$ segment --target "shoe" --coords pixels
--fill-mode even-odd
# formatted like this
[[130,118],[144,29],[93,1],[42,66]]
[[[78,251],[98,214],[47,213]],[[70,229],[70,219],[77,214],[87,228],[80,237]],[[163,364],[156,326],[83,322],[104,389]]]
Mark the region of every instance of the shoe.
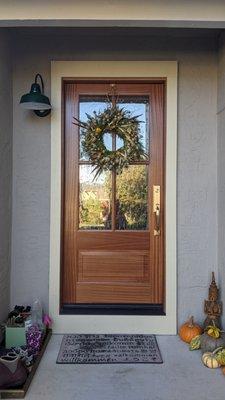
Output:
[[7,355],[5,356],[0,357],[0,389],[12,388],[23,385],[27,378],[27,371],[23,364],[19,358],[18,356]]
[[33,358],[34,358],[32,354],[30,355],[28,355],[28,349],[24,347],[25,348],[19,347],[15,347],[11,349],[10,352],[7,353],[8,356],[13,357],[18,357],[26,366],[27,367],[31,366],[33,362]]

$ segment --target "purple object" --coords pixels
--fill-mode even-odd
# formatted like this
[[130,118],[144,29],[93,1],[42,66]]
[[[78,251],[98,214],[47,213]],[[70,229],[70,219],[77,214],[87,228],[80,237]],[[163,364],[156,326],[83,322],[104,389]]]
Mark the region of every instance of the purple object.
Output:
[[45,314],[43,318],[43,322],[46,327],[47,327],[51,326],[52,322],[52,321],[51,317],[47,314]]
[[29,327],[27,332],[26,335],[27,343],[28,353],[34,355],[35,357],[39,351],[41,346],[42,338],[42,333],[37,325],[32,325],[34,326]]

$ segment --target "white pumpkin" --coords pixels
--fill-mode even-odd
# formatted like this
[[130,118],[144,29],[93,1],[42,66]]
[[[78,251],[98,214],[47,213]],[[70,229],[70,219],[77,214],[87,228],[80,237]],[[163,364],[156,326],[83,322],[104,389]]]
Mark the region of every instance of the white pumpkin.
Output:
[[214,352],[207,352],[203,354],[202,359],[203,364],[207,367],[213,369],[220,367],[220,365],[215,356],[216,353]]

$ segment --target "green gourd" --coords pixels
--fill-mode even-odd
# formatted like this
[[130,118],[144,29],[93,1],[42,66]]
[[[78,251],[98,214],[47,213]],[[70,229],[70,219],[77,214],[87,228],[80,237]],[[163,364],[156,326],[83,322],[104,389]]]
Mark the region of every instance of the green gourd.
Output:
[[194,337],[191,341],[189,345],[189,350],[196,350],[200,349],[201,345],[201,335],[198,335]]
[[219,348],[216,354],[216,358],[218,362],[221,366],[224,366],[225,364],[225,349],[222,349],[222,347],[219,351]]

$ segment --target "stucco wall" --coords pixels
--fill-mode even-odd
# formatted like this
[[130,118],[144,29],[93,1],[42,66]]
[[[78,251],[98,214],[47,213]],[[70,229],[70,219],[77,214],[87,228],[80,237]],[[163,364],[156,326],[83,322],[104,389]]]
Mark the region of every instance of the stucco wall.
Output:
[[18,8],[18,0],[0,0],[0,22],[5,20],[10,22],[16,20],[23,24],[32,25],[32,21],[36,20],[38,25],[43,25],[43,21],[51,21],[47,23],[57,24],[57,20],[69,20],[71,25],[79,23],[79,20],[84,22],[88,20],[104,21],[105,26],[111,20],[119,21],[117,20],[129,21],[130,26],[134,20],[144,21],[148,23],[155,20],[155,26],[163,26],[167,20],[169,26],[173,26],[174,22],[179,21],[181,26],[184,21],[197,21],[204,22],[225,21],[225,5],[223,0],[187,0],[171,0],[167,1],[143,0],[107,0],[79,0],[74,1],[70,0],[64,0],[63,3],[59,0],[44,0],[34,1],[20,0],[20,4]]
[[[218,264],[220,281],[220,285],[222,289],[222,299],[225,307],[225,223],[224,225],[225,219],[225,35],[223,34],[220,39],[219,43],[218,62]],[[225,314],[223,317],[223,321],[225,324]]]
[[40,72],[44,78],[46,86],[46,92],[50,94],[50,60],[179,60],[178,107],[178,316],[180,322],[190,314],[196,315],[198,319],[202,319],[202,304],[206,295],[211,270],[217,271],[217,193],[217,143],[216,120],[217,61],[215,43],[210,37],[183,37],[128,35],[109,35],[105,31],[103,36],[86,31],[83,36],[73,34],[65,35],[16,35],[16,44],[14,50],[14,103],[13,194],[12,277],[11,285],[12,289],[11,304],[29,302],[38,295],[47,309],[48,303],[49,239],[50,162],[50,117],[40,119],[28,112],[24,112],[18,105],[21,94],[27,91],[36,72]]
[[12,78],[11,73],[12,73],[10,57],[10,43],[8,34],[0,30],[0,122],[0,203],[0,323],[6,316],[8,311],[10,299],[10,278],[11,226],[11,199],[12,177],[12,89],[11,82]]

